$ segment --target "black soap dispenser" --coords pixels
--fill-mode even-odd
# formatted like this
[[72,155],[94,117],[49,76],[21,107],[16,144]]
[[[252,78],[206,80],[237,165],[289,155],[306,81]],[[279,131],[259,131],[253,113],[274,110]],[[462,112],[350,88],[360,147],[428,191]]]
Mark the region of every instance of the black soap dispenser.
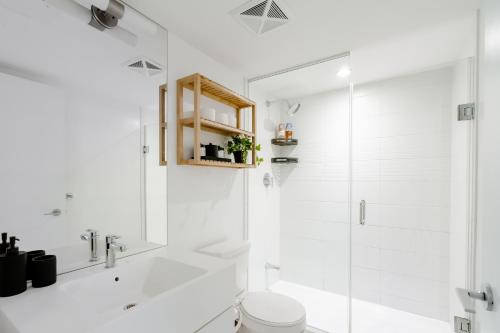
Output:
[[9,246],[5,254],[0,254],[0,297],[14,296],[23,292],[27,289],[26,274],[26,268],[27,256],[26,252],[20,251],[18,247],[16,247],[16,241],[18,240],[15,236],[10,238]]
[[9,246],[9,243],[7,242],[8,236],[5,232],[1,234],[2,243],[0,243],[0,255],[5,254]]

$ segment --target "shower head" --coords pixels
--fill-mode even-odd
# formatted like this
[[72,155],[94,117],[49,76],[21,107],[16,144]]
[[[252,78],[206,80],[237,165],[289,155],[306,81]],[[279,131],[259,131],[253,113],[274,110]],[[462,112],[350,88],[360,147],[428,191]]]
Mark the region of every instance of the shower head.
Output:
[[288,109],[287,113],[289,116],[293,116],[294,115],[298,112],[301,107],[301,105],[300,103],[296,103],[292,105],[288,104]]

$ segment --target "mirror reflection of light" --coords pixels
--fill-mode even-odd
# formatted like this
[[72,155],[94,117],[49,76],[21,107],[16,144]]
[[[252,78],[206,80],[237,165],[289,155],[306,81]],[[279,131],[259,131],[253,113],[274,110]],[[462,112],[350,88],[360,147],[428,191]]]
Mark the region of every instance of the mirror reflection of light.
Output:
[[343,67],[337,72],[337,76],[343,78],[345,78],[351,75],[351,71],[350,67],[346,66],[344,67]]

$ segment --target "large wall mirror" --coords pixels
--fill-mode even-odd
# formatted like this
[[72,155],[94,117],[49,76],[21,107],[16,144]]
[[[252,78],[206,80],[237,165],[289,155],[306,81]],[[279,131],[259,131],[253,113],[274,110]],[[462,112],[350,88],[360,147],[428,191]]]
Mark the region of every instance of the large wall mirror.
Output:
[[[1,153],[0,174],[0,231],[19,238],[21,250],[44,250],[58,254],[58,271],[62,273],[104,261],[104,237],[109,234],[119,235],[128,249],[123,255],[129,255],[165,245],[167,240],[167,164],[165,160],[166,123],[160,111],[166,107],[167,51],[167,31],[129,8],[113,29],[90,26],[92,1],[68,0],[0,0],[0,135]],[[99,235],[99,261],[90,263],[87,241],[80,239],[87,229],[97,230]],[[127,14],[135,17],[127,22]]]

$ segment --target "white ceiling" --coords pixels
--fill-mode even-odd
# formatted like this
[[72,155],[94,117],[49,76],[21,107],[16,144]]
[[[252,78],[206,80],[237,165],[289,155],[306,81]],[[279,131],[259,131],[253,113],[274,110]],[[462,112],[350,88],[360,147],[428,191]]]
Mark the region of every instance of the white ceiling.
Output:
[[251,77],[368,45],[397,37],[413,31],[451,20],[472,15],[477,7],[477,0],[290,0],[284,0],[293,13],[293,19],[289,24],[262,35],[254,34],[239,24],[228,13],[247,0],[218,0],[214,1],[200,0],[125,0],[131,5],[228,67],[245,75]]

